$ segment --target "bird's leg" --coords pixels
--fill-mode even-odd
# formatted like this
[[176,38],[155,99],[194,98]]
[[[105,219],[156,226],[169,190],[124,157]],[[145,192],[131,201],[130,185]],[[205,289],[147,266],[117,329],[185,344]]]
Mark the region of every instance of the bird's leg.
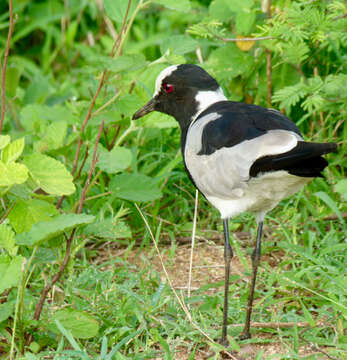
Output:
[[258,229],[257,234],[256,245],[254,250],[252,254],[252,267],[253,271],[251,283],[250,292],[248,300],[246,319],[245,325],[244,329],[239,338],[242,340],[246,339],[251,338],[250,329],[250,324],[252,309],[254,294],[255,285],[258,267],[260,261],[261,249],[261,239],[262,233],[263,221],[258,221]]
[[233,252],[231,246],[229,236],[228,219],[223,219],[224,229],[224,249],[225,271],[225,286],[224,299],[223,320],[223,324],[222,333],[221,344],[226,346],[228,345],[227,336],[227,328],[228,306],[228,302],[229,284],[230,270],[230,266],[231,260],[233,256]]

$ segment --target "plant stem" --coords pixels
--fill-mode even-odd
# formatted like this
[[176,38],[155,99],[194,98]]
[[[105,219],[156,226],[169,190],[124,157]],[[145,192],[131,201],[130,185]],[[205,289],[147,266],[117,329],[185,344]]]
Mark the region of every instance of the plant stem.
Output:
[[1,133],[5,115],[6,107],[6,101],[5,97],[6,87],[6,75],[7,65],[10,47],[11,37],[12,39],[13,27],[14,24],[13,19],[13,5],[12,0],[9,0],[9,25],[8,36],[5,50],[3,66],[2,71],[1,95],[1,106],[0,127],[0,135]]

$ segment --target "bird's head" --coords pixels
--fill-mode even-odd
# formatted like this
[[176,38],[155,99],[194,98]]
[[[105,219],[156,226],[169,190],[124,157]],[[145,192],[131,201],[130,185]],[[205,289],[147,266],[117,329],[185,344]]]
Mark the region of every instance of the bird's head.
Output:
[[199,113],[215,102],[226,100],[222,90],[217,81],[208,74],[205,70],[198,66],[189,64],[183,64],[170,66],[163,70],[156,79],[155,90],[154,94],[151,100],[133,115],[133,119],[135,120],[153,111],[158,111],[173,116],[179,123],[182,128],[186,128],[196,118]]

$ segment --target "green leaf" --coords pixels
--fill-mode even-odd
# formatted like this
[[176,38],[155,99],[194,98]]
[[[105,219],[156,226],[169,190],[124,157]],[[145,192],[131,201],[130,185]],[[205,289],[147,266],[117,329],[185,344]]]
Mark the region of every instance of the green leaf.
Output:
[[162,54],[165,54],[167,50],[170,50],[170,54],[181,55],[183,55],[190,52],[195,51],[198,45],[198,42],[192,38],[186,35],[171,35],[170,37],[165,40],[162,44],[160,48]]
[[21,277],[22,264],[24,259],[22,256],[16,256],[11,259],[11,258],[5,255],[0,255],[0,275],[1,273],[0,282],[0,294],[7,289],[13,287],[17,286],[19,281]]
[[19,139],[18,139],[9,144],[2,150],[1,159],[5,164],[7,164],[13,161],[16,161],[22,153],[24,149],[25,142],[24,137]]
[[341,222],[343,222],[343,220],[341,212],[338,208],[336,203],[334,201],[327,193],[320,191],[313,194],[318,197],[326,203],[336,214]]
[[235,0],[227,0],[227,4],[228,4],[230,10],[234,12],[244,11],[245,9],[249,9],[253,6],[254,0],[241,0],[243,1]]
[[7,320],[12,314],[14,309],[14,305],[15,305],[14,301],[10,301],[2,304],[0,304],[0,323],[3,321]]
[[0,150],[4,148],[9,144],[11,139],[9,135],[0,135]]
[[224,46],[217,49],[212,52],[207,62],[208,68],[212,70],[214,74],[217,78],[221,78],[223,81],[234,78],[239,75],[246,74],[250,72],[253,65],[253,56],[240,50],[235,44],[228,44]]
[[[105,0],[103,1],[104,5],[104,9],[106,13],[106,15],[112,19],[113,20],[119,23],[123,23],[126,12],[127,11],[128,1],[120,0]],[[132,1],[132,3],[130,7],[127,19],[129,19],[131,16],[136,7],[136,5],[137,1]]]
[[50,106],[37,104],[31,104],[22,108],[20,115],[20,121],[22,126],[28,131],[33,132],[40,135],[45,136],[48,125],[56,122],[65,121],[69,124],[74,124],[79,121],[76,116],[72,113],[70,109],[61,105]]
[[6,92],[9,97],[12,98],[16,96],[16,93],[22,70],[17,67],[10,64],[8,65],[11,65],[7,67],[6,76]]
[[70,331],[75,338],[84,339],[88,339],[93,337],[97,335],[99,330],[99,323],[94,317],[89,314],[85,312],[79,311],[72,309],[63,309],[55,312],[52,317],[52,321],[49,325],[49,327],[54,333],[59,334],[60,332],[55,323],[56,319],[63,325],[66,330]]
[[0,247],[2,247],[12,256],[16,255],[18,247],[15,244],[15,234],[11,228],[11,227],[6,224],[1,223],[3,224],[0,224]]
[[156,180],[144,175],[140,174],[130,174],[126,174],[116,175],[112,180],[110,184],[110,188],[115,194],[119,198],[131,201],[151,201],[160,198],[162,195]]
[[108,69],[109,70],[118,73],[118,72],[131,71],[137,70],[142,68],[146,66],[147,63],[143,54],[138,54],[124,55],[117,57],[119,58],[114,59],[106,57],[104,58],[105,64],[104,64]]
[[169,9],[179,11],[186,12],[190,11],[191,7],[190,1],[188,0],[154,0],[153,2],[164,6]]
[[57,121],[49,125],[46,131],[44,136],[38,142],[34,144],[34,150],[41,152],[45,152],[58,149],[62,147],[67,134],[67,121]]
[[229,21],[231,17],[234,13],[228,5],[228,0],[213,0],[210,5],[209,8],[209,13],[211,17],[212,18],[220,21],[225,22]]
[[21,184],[25,182],[27,180],[28,176],[28,170],[26,166],[25,165],[12,162],[6,165],[1,160],[0,162],[0,186],[7,186],[5,187],[11,186],[15,184]]
[[242,11],[238,11],[236,16],[235,27],[237,33],[240,34],[244,35],[248,35],[252,32],[255,22],[256,18],[256,14],[254,10],[248,9],[243,8]]
[[73,183],[73,179],[71,174],[67,171],[64,165],[60,162],[51,157],[41,154],[37,153],[28,156],[24,158],[23,163],[28,167],[30,175],[40,188],[49,194],[56,195],[70,195],[75,191],[75,187]]
[[115,221],[112,219],[107,219],[102,221],[96,222],[89,225],[84,229],[84,233],[88,235],[95,236],[100,238],[104,238],[110,240],[116,240],[122,238],[122,239],[127,238],[131,238],[132,234],[129,226],[125,222],[121,221]]
[[52,219],[52,217],[59,215],[59,213],[55,206],[51,204],[46,201],[35,199],[22,200],[18,199],[8,217],[13,227],[17,234],[29,231],[33,224],[43,221],[48,221]]
[[161,129],[168,128],[173,128],[178,127],[178,122],[172,117],[168,115],[162,113],[156,112],[152,112],[146,116],[137,120],[136,119],[136,124],[143,127],[150,128],[157,128]]
[[347,201],[347,179],[341,179],[335,186],[335,191],[339,193],[344,199],[345,200]]
[[132,153],[130,150],[123,147],[116,146],[110,151],[101,146],[99,146],[98,150],[100,155],[99,156],[99,160],[97,166],[104,171],[110,174],[114,174],[123,170],[124,170],[130,166],[132,161]]
[[20,245],[34,246],[46,241],[72,229],[73,228],[91,223],[95,217],[91,215],[81,214],[64,214],[56,217],[49,221],[45,221],[39,222],[35,224],[31,227],[30,231],[19,234],[16,237],[16,243]]

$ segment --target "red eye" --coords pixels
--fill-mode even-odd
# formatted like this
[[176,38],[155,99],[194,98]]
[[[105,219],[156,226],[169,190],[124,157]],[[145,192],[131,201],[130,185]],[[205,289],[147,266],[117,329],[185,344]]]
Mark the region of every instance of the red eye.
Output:
[[174,87],[172,84],[164,83],[163,86],[164,91],[167,93],[171,93],[173,91]]

